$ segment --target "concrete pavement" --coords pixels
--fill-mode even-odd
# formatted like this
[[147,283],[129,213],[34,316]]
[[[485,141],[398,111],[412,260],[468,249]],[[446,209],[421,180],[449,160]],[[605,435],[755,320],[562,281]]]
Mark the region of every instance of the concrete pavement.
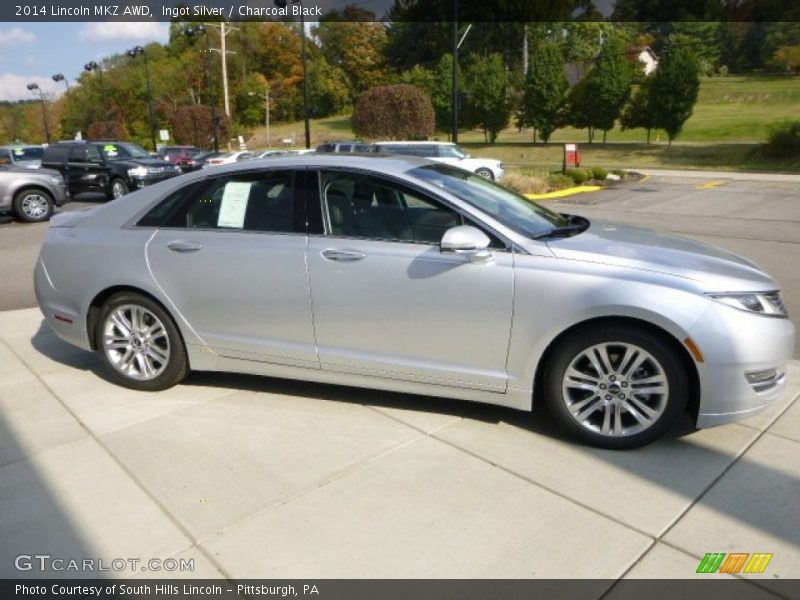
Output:
[[[755,586],[771,578],[800,578],[800,365],[790,367],[791,390],[767,412],[742,423],[694,432],[687,423],[661,442],[634,452],[600,451],[562,440],[547,418],[494,407],[382,392],[225,374],[193,374],[184,385],[156,394],[134,392],[108,383],[94,356],[60,342],[43,324],[37,309],[0,312],[0,577],[40,576],[39,571],[15,571],[15,555],[42,553],[65,558],[194,559],[194,571],[168,574],[196,577],[633,578],[692,578],[705,552],[772,552],[774,557],[763,575],[741,575]],[[164,574],[126,569],[120,575],[155,576]]]

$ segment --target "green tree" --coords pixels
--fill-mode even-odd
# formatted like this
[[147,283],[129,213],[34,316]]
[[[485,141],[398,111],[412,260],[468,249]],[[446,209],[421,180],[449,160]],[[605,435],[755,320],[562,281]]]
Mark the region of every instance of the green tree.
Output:
[[625,107],[620,118],[621,130],[640,128],[646,129],[647,135],[647,143],[650,144],[651,138],[651,131],[658,125],[657,116],[652,107],[651,96],[651,85],[653,76],[649,76],[642,81],[629,103]]
[[534,127],[534,143],[536,139],[536,131],[540,133],[543,141],[547,142],[557,125],[559,116],[565,105],[567,96],[568,84],[565,73],[563,56],[560,49],[556,43],[551,41],[542,41],[534,49],[531,55],[529,72],[525,81],[524,101],[524,124]]
[[308,93],[311,116],[315,118],[325,117],[342,112],[350,101],[350,91],[347,86],[345,73],[339,67],[329,64],[324,56],[319,56],[309,65],[308,76]]
[[603,49],[589,73],[571,92],[569,98],[570,122],[577,127],[589,127],[589,141],[593,141],[593,131],[599,129],[604,132],[603,139],[605,143],[607,131],[612,129],[630,95],[633,70],[625,55],[625,43],[620,36],[610,35],[603,45]]
[[322,54],[330,65],[341,69],[348,83],[350,95],[353,99],[366,89],[384,83],[387,75],[383,50],[386,43],[386,30],[383,23],[376,20],[374,13],[354,6],[348,6],[344,10],[331,12],[321,19],[314,32],[319,40]]
[[511,109],[507,96],[508,78],[502,58],[499,54],[492,54],[476,59],[465,72],[466,87],[468,94],[468,101],[465,111],[467,118],[483,129],[486,141],[492,143],[496,141],[499,132],[508,125]]
[[673,46],[664,56],[653,76],[650,86],[650,105],[653,113],[656,117],[657,126],[665,130],[668,136],[670,145],[675,137],[680,133],[685,122],[691,115],[698,96],[699,86],[699,69],[694,55],[686,48],[679,46]]

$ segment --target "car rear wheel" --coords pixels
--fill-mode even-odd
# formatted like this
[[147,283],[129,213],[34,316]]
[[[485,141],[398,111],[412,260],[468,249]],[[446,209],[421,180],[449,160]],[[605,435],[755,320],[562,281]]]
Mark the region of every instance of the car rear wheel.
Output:
[[688,378],[682,362],[675,349],[661,337],[647,330],[626,325],[604,325],[592,330],[584,330],[570,336],[557,347],[547,366],[544,379],[545,399],[552,415],[565,430],[584,442],[601,447],[615,449],[635,448],[654,441],[674,426],[686,406],[688,391]]
[[54,208],[54,203],[51,195],[43,190],[33,189],[29,190],[21,190],[15,195],[13,203],[14,211],[17,217],[26,222],[39,222],[48,220],[52,215]]
[[127,185],[123,180],[119,178],[115,178],[111,183],[110,191],[110,195],[111,199],[116,199],[121,197],[129,193],[129,189]]
[[490,180],[494,180],[494,175],[490,168],[480,168],[476,170],[476,174],[482,177],[486,178]]
[[113,380],[122,385],[134,389],[146,391],[158,391],[172,387],[184,379],[189,370],[185,347],[176,326],[171,318],[159,305],[143,295],[128,292],[113,295],[102,307],[95,332],[96,346]]

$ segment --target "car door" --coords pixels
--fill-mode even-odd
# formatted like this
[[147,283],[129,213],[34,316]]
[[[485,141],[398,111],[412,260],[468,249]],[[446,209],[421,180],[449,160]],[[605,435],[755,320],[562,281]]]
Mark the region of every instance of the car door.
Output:
[[222,356],[293,366],[320,368],[315,349],[305,257],[306,244],[304,190],[295,181],[303,182],[304,171],[284,169],[228,174],[216,177],[173,195],[140,223],[143,227],[159,222],[159,228],[147,247],[147,255],[154,278],[180,313],[209,347]]
[[507,388],[506,361],[511,326],[513,291],[513,254],[501,247],[495,248],[494,260],[482,263],[472,262],[465,256],[441,253],[438,242],[448,228],[465,223],[465,217],[439,200],[389,178],[344,170],[320,171],[317,192],[326,234],[309,236],[308,261],[316,336],[322,369],[500,392]]
[[66,178],[71,193],[96,192],[104,192],[108,181],[103,159],[98,148],[90,144],[75,144],[70,147],[66,171]]

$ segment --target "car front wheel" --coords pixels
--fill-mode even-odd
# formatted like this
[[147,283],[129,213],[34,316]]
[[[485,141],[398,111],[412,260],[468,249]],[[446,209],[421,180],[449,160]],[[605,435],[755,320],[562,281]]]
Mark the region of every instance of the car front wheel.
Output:
[[121,178],[116,178],[111,182],[110,195],[111,199],[116,199],[126,195],[129,191],[127,184]]
[[184,379],[189,370],[185,347],[176,326],[170,316],[155,301],[136,293],[120,293],[111,297],[101,309],[95,333],[96,346],[113,380],[122,385],[134,389],[146,391],[157,391],[172,387]]
[[627,325],[604,325],[592,330],[584,330],[569,336],[559,345],[547,366],[544,379],[546,403],[556,421],[567,431],[584,442],[601,447],[615,449],[635,448],[654,441],[674,426],[686,406],[689,385],[685,368],[675,349],[660,336],[644,329]]
[[26,222],[39,222],[48,220],[52,215],[54,208],[54,203],[52,197],[48,193],[41,190],[34,189],[32,190],[22,190],[15,195],[13,203],[14,211],[17,217]]
[[490,180],[494,180],[494,175],[490,168],[478,168],[480,169],[476,170],[476,174],[482,177],[486,178]]

